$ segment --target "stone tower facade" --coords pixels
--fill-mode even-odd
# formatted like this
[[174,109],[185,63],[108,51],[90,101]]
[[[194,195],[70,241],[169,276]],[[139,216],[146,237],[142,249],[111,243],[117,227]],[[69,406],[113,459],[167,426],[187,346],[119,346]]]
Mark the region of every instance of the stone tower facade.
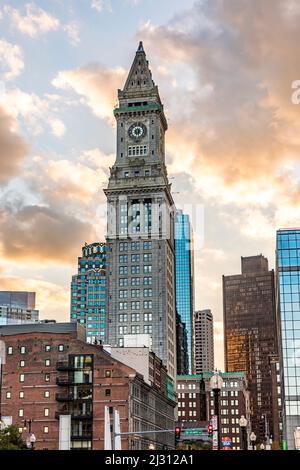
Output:
[[176,378],[176,328],[174,266],[174,226],[175,210],[165,164],[165,133],[167,129],[167,123],[157,87],[153,81],[142,43],[140,43],[123,90],[118,90],[118,106],[114,111],[117,124],[117,144],[116,161],[111,169],[108,187],[105,191],[108,205],[107,221],[108,277],[108,341],[113,346],[127,345],[128,335],[140,335],[136,338],[138,343],[149,340],[153,351],[166,365],[170,376]]

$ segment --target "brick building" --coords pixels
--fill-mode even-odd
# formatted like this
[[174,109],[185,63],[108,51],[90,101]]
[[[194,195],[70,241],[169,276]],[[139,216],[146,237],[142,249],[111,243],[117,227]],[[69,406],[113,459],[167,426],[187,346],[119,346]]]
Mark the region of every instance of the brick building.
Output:
[[[182,422],[183,426],[191,427],[191,423],[195,423],[195,428],[203,426],[203,423],[207,426],[215,412],[214,407],[213,393],[210,389],[209,382],[214,372],[204,372],[201,374],[195,375],[177,376],[178,408],[178,421]],[[221,438],[229,438],[232,443],[233,449],[239,450],[241,445],[242,439],[241,430],[239,424],[239,419],[243,415],[249,418],[249,396],[245,374],[240,371],[235,373],[220,373],[223,380],[223,387],[221,391],[220,402],[221,432]]]
[[[24,429],[24,421],[32,420],[31,428],[36,437],[36,448],[53,450],[59,447],[59,415],[71,415],[71,449],[96,449],[100,450],[104,448],[104,407],[109,406],[111,412],[114,407],[120,413],[121,432],[174,428],[174,410],[176,403],[168,397],[165,389],[153,386],[145,382],[142,375],[113,357],[100,346],[86,343],[86,333],[84,328],[76,323],[59,323],[55,324],[39,324],[8,326],[0,326],[0,338],[6,354],[3,358],[0,401],[2,418],[7,417],[22,430],[25,439],[28,431]],[[150,444],[157,449],[174,448],[174,435],[159,433],[143,437],[137,435],[122,438],[122,449],[148,449]]]

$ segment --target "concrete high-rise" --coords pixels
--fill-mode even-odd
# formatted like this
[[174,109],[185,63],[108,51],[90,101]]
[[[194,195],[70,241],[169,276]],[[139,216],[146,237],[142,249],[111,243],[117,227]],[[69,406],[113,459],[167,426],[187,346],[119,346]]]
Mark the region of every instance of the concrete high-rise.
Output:
[[283,428],[284,438],[287,444],[287,448],[291,450],[295,449],[295,435],[296,429],[300,427],[300,319],[300,228],[293,229],[282,229],[277,231],[277,277],[277,295],[280,329],[281,333],[280,340],[280,345],[281,375],[283,387]]
[[174,379],[176,375],[176,328],[175,305],[175,265],[174,226],[175,210],[165,163],[165,133],[167,129],[167,123],[158,89],[153,80],[142,44],[140,43],[123,90],[118,91],[118,105],[114,110],[117,128],[117,143],[116,160],[110,171],[109,185],[105,190],[108,206],[107,220],[108,282],[108,306],[109,344],[114,347],[124,345],[124,335],[129,334],[148,334],[152,342],[152,349],[167,367],[169,375]]
[[106,244],[98,242],[93,244],[82,246],[82,256],[78,258],[78,274],[72,276],[71,291],[71,322],[76,321],[86,328],[87,342],[93,342],[99,339],[103,343],[107,340],[106,302]]
[[182,210],[177,210],[175,224],[175,269],[176,291],[176,308],[182,322],[185,324],[187,340],[188,370],[190,374],[194,371],[195,360],[194,355],[193,333],[194,329],[193,321],[194,303],[194,269],[193,246],[193,235],[189,215],[182,212]]
[[257,436],[257,442],[267,444],[271,436],[278,439],[279,430],[274,426],[273,404],[274,400],[272,382],[272,369],[271,362],[278,349],[278,341],[276,319],[274,271],[268,269],[268,260],[262,255],[241,258],[242,274],[227,276],[223,276],[224,327],[225,359],[226,372],[244,371],[246,373],[250,394],[251,428]]
[[213,320],[213,316],[211,310],[207,309],[205,310],[195,311],[194,327],[195,329],[195,334],[194,338],[195,344],[195,371],[197,375],[203,372],[209,372],[214,371],[214,341]]

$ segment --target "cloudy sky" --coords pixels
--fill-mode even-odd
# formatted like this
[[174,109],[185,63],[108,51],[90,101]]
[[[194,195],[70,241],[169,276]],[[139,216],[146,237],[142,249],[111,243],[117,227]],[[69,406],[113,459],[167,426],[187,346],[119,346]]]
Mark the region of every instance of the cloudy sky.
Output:
[[117,89],[122,87],[139,41],[143,40],[154,78],[159,87],[169,123],[167,135],[167,162],[177,206],[182,208],[195,207],[204,215],[204,224],[194,221],[197,238],[195,257],[196,308],[211,308],[214,314],[218,367],[223,368],[222,319],[222,274],[234,274],[240,271],[240,257],[262,253],[269,258],[270,268],[274,267],[275,232],[278,227],[300,226],[300,105],[292,103],[292,83],[300,78],[300,2],[295,0],[37,0],[32,2],[3,0],[0,7],[0,289],[35,290],[42,318],[69,319],[69,285],[83,243],[103,240],[105,232],[104,188],[108,177],[108,167],[114,162],[115,130],[112,109],[116,103]]

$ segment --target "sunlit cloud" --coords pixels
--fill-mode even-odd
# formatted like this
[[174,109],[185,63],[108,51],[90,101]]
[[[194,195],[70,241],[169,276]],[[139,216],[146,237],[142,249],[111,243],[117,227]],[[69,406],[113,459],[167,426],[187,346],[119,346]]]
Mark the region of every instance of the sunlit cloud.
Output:
[[12,80],[18,76],[22,72],[24,65],[23,54],[21,49],[18,45],[12,44],[7,41],[3,39],[0,39],[0,79],[6,81]]
[[8,5],[4,5],[4,12],[10,16],[13,26],[17,29],[22,33],[34,38],[42,34],[48,33],[50,31],[55,31],[59,29],[60,23],[59,19],[50,13],[44,10],[33,3],[27,3],[24,7],[23,11],[19,10]]
[[111,0],[91,0],[91,8],[94,9],[100,13],[104,11],[112,12],[112,7]]
[[80,43],[80,29],[79,25],[77,21],[73,21],[69,23],[68,23],[62,27],[67,34],[68,38],[71,45],[76,46]]
[[93,64],[76,70],[62,71],[59,72],[52,82],[53,86],[59,89],[70,90],[82,97],[82,103],[89,107],[97,117],[113,122],[113,116],[112,111],[116,101],[116,90],[122,86],[125,79],[126,71],[122,68],[109,69],[98,64]]

